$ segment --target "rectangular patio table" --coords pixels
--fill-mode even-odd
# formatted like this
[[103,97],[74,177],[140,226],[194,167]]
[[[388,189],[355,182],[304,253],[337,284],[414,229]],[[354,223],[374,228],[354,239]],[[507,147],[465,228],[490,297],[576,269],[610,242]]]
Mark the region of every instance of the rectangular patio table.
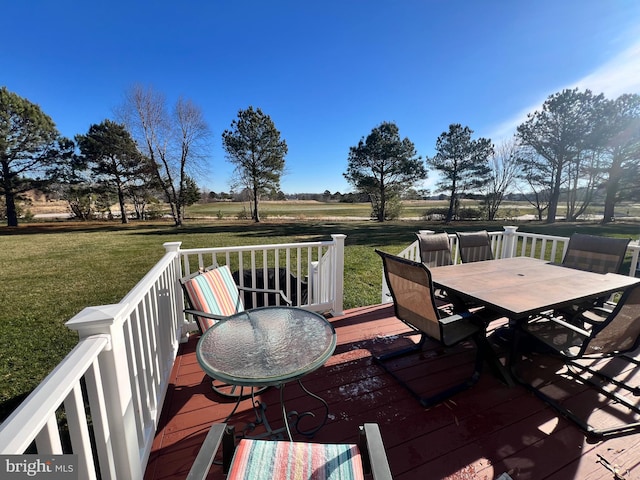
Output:
[[542,260],[528,257],[509,258],[430,268],[435,286],[444,289],[452,296],[484,306],[514,321],[525,319],[540,312],[569,306],[593,299],[600,298],[625,289],[640,282],[638,278],[617,274],[601,274],[565,267]]

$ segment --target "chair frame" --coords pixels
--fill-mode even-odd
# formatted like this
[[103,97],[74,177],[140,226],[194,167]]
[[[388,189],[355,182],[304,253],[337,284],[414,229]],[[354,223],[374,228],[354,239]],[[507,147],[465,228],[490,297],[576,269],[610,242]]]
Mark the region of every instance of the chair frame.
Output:
[[[640,416],[640,406],[617,393],[606,389],[602,384],[584,376],[585,372],[636,396],[640,396],[640,386],[632,386],[603,372],[577,362],[581,358],[591,359],[621,357],[640,368],[640,361],[626,354],[635,351],[640,345],[640,334],[636,335],[633,343],[625,345],[622,349],[609,351],[599,346],[591,347],[591,344],[598,341],[598,335],[602,332],[607,335],[606,329],[615,321],[627,321],[626,317],[619,319],[621,312],[627,311],[630,300],[637,303],[640,299],[640,284],[626,290],[613,310],[600,323],[584,322],[592,327],[587,330],[576,325],[574,317],[567,321],[561,318],[552,316],[542,316],[531,321],[536,322],[552,322],[547,324],[558,329],[563,329],[569,344],[569,336],[573,339],[582,339],[579,350],[574,353],[567,353],[562,350],[563,346],[545,340],[528,329],[528,323],[518,326],[512,348],[510,363],[513,378],[530,390],[559,413],[576,424],[586,434],[588,442],[596,442],[607,438],[628,435],[640,432],[640,421],[606,428],[596,428],[551,397],[522,379],[517,373],[516,366],[519,355],[518,349],[522,334],[528,335],[552,350],[555,355],[563,359],[569,375],[579,382],[588,384],[604,396],[627,407]],[[632,318],[631,322],[640,323],[640,312]]]
[[[235,448],[234,443],[235,431],[233,426],[228,426],[223,423],[217,423],[212,425],[205,439],[187,476],[187,480],[205,480],[208,476],[212,464],[221,444],[222,444],[222,467],[224,474],[228,473],[232,461],[233,453]],[[374,480],[393,480],[379,427],[376,423],[366,423],[359,427],[359,437],[358,444],[362,460],[364,474],[371,474]]]
[[[441,311],[437,306],[430,270],[424,264],[376,250],[383,260],[384,274],[394,305],[395,316],[406,324],[420,335],[420,340],[413,346],[373,357],[375,362],[393,377],[417,399],[426,408],[441,402],[458,393],[472,387],[479,380],[483,367],[484,361],[488,360],[491,366],[500,376],[505,377],[504,372],[496,370],[501,370],[498,359],[493,356],[491,348],[486,337],[486,322],[476,313],[472,313],[468,311],[443,317],[439,315]],[[396,375],[394,371],[386,366],[387,361],[421,351],[428,337],[446,347],[456,345],[463,341],[469,340],[475,343],[477,350],[473,371],[470,377],[458,384],[435,394],[428,396],[421,395],[403,380]],[[424,298],[425,302],[431,302],[433,310],[438,316],[438,327],[440,331],[440,338],[436,338],[417,326],[404,316],[401,310],[396,293],[389,278],[387,263],[389,261],[399,263],[420,273],[428,283],[431,296]],[[450,343],[445,341],[446,336],[443,330],[457,328],[456,324],[460,325],[465,323],[474,327],[472,332]]]
[[462,263],[469,263],[479,261],[493,260],[494,257],[491,246],[491,238],[486,230],[480,230],[482,231],[466,232],[455,232],[458,240],[458,249]]

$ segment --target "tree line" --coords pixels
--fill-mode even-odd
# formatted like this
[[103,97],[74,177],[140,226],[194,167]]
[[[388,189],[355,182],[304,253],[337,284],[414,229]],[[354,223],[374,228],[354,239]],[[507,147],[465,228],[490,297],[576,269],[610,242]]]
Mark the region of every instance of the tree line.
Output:
[[403,193],[427,178],[427,167],[440,173],[435,193],[445,193],[449,201],[445,222],[455,219],[462,199],[466,197],[480,198],[485,218],[494,220],[505,195],[517,193],[534,207],[539,219],[552,223],[556,221],[559,206],[564,202],[567,221],[573,221],[585,213],[597,193],[604,197],[603,224],[614,220],[614,206],[624,200],[637,200],[640,196],[640,95],[625,94],[612,101],[589,90],[566,89],[547,98],[540,110],[528,115],[513,137],[496,146],[487,138],[472,139],[473,130],[466,126],[453,124],[436,139],[434,156],[422,160],[416,153],[414,145],[409,139],[400,137],[398,127],[393,123],[385,122],[374,128],[368,136],[350,149],[347,171],[343,175],[357,191],[368,193],[372,207],[372,216],[381,222],[397,215]]
[[[349,149],[344,177],[355,190],[348,194],[323,192],[324,201],[370,201],[373,218],[381,222],[398,217],[403,199],[431,195],[419,188],[431,169],[440,173],[435,191],[449,200],[445,222],[456,220],[464,198],[480,199],[484,216],[493,221],[504,198],[517,192],[535,208],[539,219],[553,223],[563,201],[567,220],[574,220],[585,212],[597,193],[605,197],[603,222],[613,221],[615,204],[640,197],[640,95],[627,93],[612,101],[587,90],[567,89],[550,96],[538,111],[528,115],[513,137],[496,145],[488,138],[474,138],[470,127],[452,123],[435,141],[435,155],[422,159],[409,139],[401,137],[396,123],[383,122]],[[89,219],[98,211],[117,203],[122,223],[128,222],[127,205],[133,205],[135,218],[147,218],[160,200],[167,205],[175,226],[183,225],[185,208],[202,198],[195,179],[210,154],[211,132],[198,105],[180,97],[171,108],[162,94],[149,87],[135,86],[126,91],[123,103],[115,109],[115,120],[106,119],[71,139],[60,136],[52,119],[35,104],[2,87],[0,93],[0,191],[8,226],[18,226],[18,202],[28,190],[39,189],[65,199],[76,218]],[[232,187],[251,202],[251,219],[260,222],[260,198],[287,198],[279,188],[288,147],[271,118],[258,108],[241,109],[221,138],[226,157],[235,167]]]
[[[91,219],[97,212],[117,203],[122,223],[128,223],[127,205],[133,205],[136,218],[146,219],[161,200],[168,207],[175,226],[183,225],[185,208],[199,200],[201,195],[195,179],[209,157],[211,133],[200,108],[191,101],[180,97],[171,108],[163,95],[152,88],[137,85],[127,91],[123,102],[115,111],[116,120],[106,119],[100,123],[91,125],[87,133],[77,135],[72,139],[61,136],[52,119],[35,104],[4,88],[0,88],[0,196],[8,226],[18,226],[18,203],[30,190],[39,190],[66,200],[73,215],[80,219]],[[258,204],[261,193],[278,190],[287,148],[272,120],[259,109],[249,108],[239,111],[238,117],[223,134],[223,144],[229,161],[236,166],[234,183],[252,194],[253,218],[259,222]]]

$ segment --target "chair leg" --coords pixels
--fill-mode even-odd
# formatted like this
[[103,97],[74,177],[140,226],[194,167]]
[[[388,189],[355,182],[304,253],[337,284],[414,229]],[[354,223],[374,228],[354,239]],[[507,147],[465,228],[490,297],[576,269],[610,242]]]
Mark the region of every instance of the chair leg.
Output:
[[[478,339],[474,337],[477,348],[474,370],[471,376],[463,382],[431,396],[425,396],[421,395],[412,388],[393,371],[385,365],[386,361],[410,354],[421,350],[426,338],[423,334],[417,346],[393,352],[379,357],[374,356],[373,359],[379,365],[416,398],[424,408],[428,408],[442,402],[452,396],[470,388],[478,382],[482,371],[485,358],[485,354],[484,347]],[[484,331],[478,334],[483,335]]]
[[[578,416],[559,402],[527,382],[518,375],[516,367],[517,360],[521,357],[517,349],[519,336],[523,333],[517,332],[514,339],[514,345],[512,349],[509,362],[512,377],[518,384],[522,385],[555,410],[561,415],[577,425],[584,433],[589,443],[595,443],[608,438],[625,436],[640,432],[640,421],[601,429],[595,428],[582,418]],[[614,392],[609,392],[600,385],[592,380],[585,378],[572,369],[576,368],[609,381],[614,380],[612,383],[635,394],[637,387],[629,387],[618,382],[608,376],[594,370],[571,361],[566,362],[568,373],[578,381],[589,384],[601,394],[625,406],[640,416],[640,408]]]

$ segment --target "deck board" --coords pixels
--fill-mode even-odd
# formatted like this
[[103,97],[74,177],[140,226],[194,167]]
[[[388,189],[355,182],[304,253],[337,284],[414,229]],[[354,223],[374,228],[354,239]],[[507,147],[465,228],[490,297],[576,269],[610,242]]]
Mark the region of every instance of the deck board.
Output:
[[[474,387],[441,404],[426,410],[391,376],[372,360],[372,355],[415,342],[418,336],[409,336],[407,327],[395,318],[391,305],[359,307],[331,320],[339,336],[336,352],[323,367],[303,379],[305,386],[328,401],[330,412],[328,423],[315,435],[313,442],[355,442],[357,437],[357,426],[365,422],[377,422],[380,426],[394,479],[402,480],[443,479],[493,479],[505,471],[518,480],[612,479],[613,475],[599,461],[601,456],[618,467],[624,479],[640,478],[640,434],[588,444],[582,432],[521,386],[509,387],[493,376],[487,367]],[[223,421],[234,405],[213,392],[208,378],[199,367],[194,353],[197,337],[182,345],[172,373],[171,383],[145,475],[145,480],[171,480],[185,477],[212,423]],[[466,344],[448,350],[446,355],[427,343],[424,356],[414,355],[391,361],[391,368],[415,388],[428,392],[432,388],[449,383],[470,374],[475,353],[472,345]],[[582,412],[592,412],[591,419],[609,424],[623,414],[584,387],[558,382],[551,387],[562,395],[570,394]],[[288,409],[322,413],[321,405],[308,397],[294,382],[283,389]],[[260,395],[274,429],[282,425],[278,390],[272,388]],[[240,429],[254,418],[250,400],[245,400],[230,422]],[[213,466],[209,475],[211,479],[224,479],[219,466]],[[640,376],[636,369],[628,368],[629,381]]]

